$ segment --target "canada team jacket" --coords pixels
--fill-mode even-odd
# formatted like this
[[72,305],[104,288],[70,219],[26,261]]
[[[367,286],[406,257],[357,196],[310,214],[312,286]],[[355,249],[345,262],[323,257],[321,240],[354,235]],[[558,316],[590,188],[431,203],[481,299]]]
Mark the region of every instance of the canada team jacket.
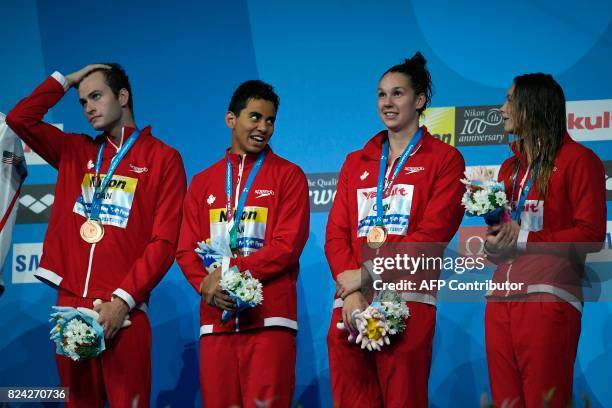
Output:
[[[388,233],[387,242],[400,243],[446,243],[450,241],[459,227],[464,211],[461,205],[461,198],[466,189],[460,181],[464,174],[465,166],[463,158],[457,149],[433,137],[424,125],[422,138],[398,175],[392,187],[382,200],[385,210],[384,225]],[[326,234],[325,252],[333,277],[347,270],[360,268],[361,263],[362,247],[366,245],[366,237],[376,218],[375,206],[379,166],[383,143],[387,137],[387,131],[382,131],[368,141],[364,148],[348,155],[340,171],[336,196],[329,215]],[[435,293],[404,293],[404,300],[435,304]],[[421,279],[426,277],[418,271],[411,278]],[[343,302],[337,298],[333,305],[338,308]],[[426,276],[437,279],[437,272]],[[390,168],[395,168],[397,159]]]
[[[605,171],[601,160],[589,149],[576,142],[566,133],[563,142],[555,160],[545,197],[541,197],[537,183],[533,184],[526,199],[524,209],[521,213],[520,233],[517,244],[519,254],[512,262],[500,261],[493,280],[498,283],[506,282],[523,284],[519,290],[496,291],[488,294],[499,297],[505,297],[538,292],[551,293],[570,303],[581,311],[582,291],[581,284],[586,253],[599,251],[602,247],[606,231]],[[507,196],[516,203],[528,168],[524,155],[516,154],[503,162],[497,179],[504,182]],[[513,192],[515,177],[517,181]]]
[[[279,326],[297,330],[297,305],[296,284],[299,268],[299,258],[307,240],[309,231],[309,193],[306,177],[298,166],[274,154],[267,146],[266,158],[250,188],[246,201],[238,238],[238,245],[244,252],[246,256],[231,259],[226,267],[237,266],[241,272],[248,271],[263,284],[263,304],[240,312],[237,318],[221,325],[221,309],[201,302],[201,335],[224,332],[232,332],[271,326]],[[199,241],[222,236],[226,233],[226,199],[225,184],[226,164],[229,157],[233,171],[232,191],[234,209],[257,156],[232,154],[227,151],[224,158],[193,177],[185,199],[182,225],[177,253],[177,261],[187,279],[199,295],[201,282],[207,273],[195,251]]]
[[[26,98],[19,102],[7,117],[7,123],[30,147],[58,171],[54,202],[44,242],[42,258],[35,277],[59,288],[61,293],[87,298],[109,300],[112,294],[123,299],[129,306],[142,308],[150,293],[172,264],[176,248],[181,217],[181,205],[186,189],[186,178],[180,154],[153,136],[150,127],[145,128],[118,167],[104,194],[101,213],[101,221],[104,227],[104,237],[99,243],[89,244],[80,237],[80,227],[85,222],[94,189],[94,166],[101,143],[106,141],[100,175],[104,176],[117,149],[104,133],[93,139],[86,135],[66,133],[42,121],[43,117],[65,94],[65,79],[60,73],[54,73]],[[126,139],[134,129],[126,129]]]

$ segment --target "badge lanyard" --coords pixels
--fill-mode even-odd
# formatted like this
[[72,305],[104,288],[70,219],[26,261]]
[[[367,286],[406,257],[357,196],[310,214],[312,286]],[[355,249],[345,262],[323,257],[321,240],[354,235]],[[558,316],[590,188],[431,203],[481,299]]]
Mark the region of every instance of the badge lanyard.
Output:
[[391,187],[395,179],[402,169],[414,148],[419,142],[422,136],[422,128],[419,128],[412,138],[410,142],[406,147],[400,157],[396,167],[388,182],[388,185],[384,189],[385,175],[385,171],[389,154],[389,138],[386,139],[383,145],[379,168],[376,203],[377,208],[376,223],[377,226],[383,226],[383,196]]
[[252,184],[264,161],[267,152],[263,150],[259,154],[240,195],[239,201],[236,210],[235,215],[232,208],[232,189],[233,173],[230,159],[228,156],[226,167],[226,212],[228,222],[234,221],[230,231],[230,249],[237,249],[237,238],[239,225],[241,221],[247,196]]
[[[536,164],[532,171],[527,183],[523,189],[524,179],[521,184],[521,188],[517,205],[512,215],[514,220],[520,225],[520,217],[525,205],[526,200],[534,181],[535,176],[538,172],[539,168],[539,164]],[[514,192],[515,192],[519,169],[517,169],[515,173],[512,191],[512,199],[514,196]],[[527,168],[525,178],[531,169]]]
[[[95,169],[94,183],[95,187],[90,210],[89,219],[99,221],[99,217],[101,209],[101,204],[103,200],[103,196],[104,192],[111,180],[113,175],[122,159],[124,158],[139,136],[140,130],[136,128],[128,139],[121,147],[111,161],[109,169],[105,177],[103,182],[98,185],[103,154],[106,142],[102,143],[99,149],[96,162]],[[122,128],[122,135],[125,129],[126,128]]]

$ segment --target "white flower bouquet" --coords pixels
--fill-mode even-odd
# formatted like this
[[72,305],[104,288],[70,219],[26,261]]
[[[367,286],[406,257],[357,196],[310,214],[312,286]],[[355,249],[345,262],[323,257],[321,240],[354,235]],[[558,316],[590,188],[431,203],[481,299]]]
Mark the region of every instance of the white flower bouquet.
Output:
[[404,301],[401,298],[398,293],[391,291],[385,291],[381,294],[379,302],[373,302],[373,305],[381,310],[385,317],[388,323],[390,336],[403,332],[406,327],[405,321],[410,315],[408,307]]
[[469,176],[465,172],[465,178],[460,181],[466,185],[466,191],[461,200],[462,204],[465,208],[468,216],[482,216],[488,225],[498,224],[501,222],[506,222],[510,220],[509,205],[506,195],[503,182],[497,182],[494,178],[494,173],[493,169],[482,167],[476,167]]
[[206,241],[197,243],[198,247],[194,250],[202,260],[204,266],[208,273],[212,273],[217,268],[221,266],[223,258],[227,257],[231,258],[233,256],[227,240],[219,237],[212,239],[207,239]]
[[[383,346],[390,344],[389,336],[397,335],[405,330],[406,326],[405,321],[410,315],[409,310],[406,304],[396,292],[386,291],[380,294],[376,298],[364,311],[355,310],[352,316],[357,330],[356,334],[349,329],[349,342],[359,344],[361,348],[370,351],[380,351]],[[339,330],[347,328],[342,321],[338,325]]]
[[249,271],[242,273],[234,266],[223,272],[220,283],[221,287],[236,303],[237,309],[234,313],[224,310],[221,319],[223,324],[236,314],[242,310],[256,306],[262,303],[263,299],[262,285],[260,281],[252,277]]
[[56,353],[70,358],[75,361],[95,357],[105,350],[105,343],[103,329],[95,317],[88,313],[84,313],[80,310],[70,307],[53,306],[55,312],[51,314],[50,322],[55,323],[50,332],[50,339],[56,343]]

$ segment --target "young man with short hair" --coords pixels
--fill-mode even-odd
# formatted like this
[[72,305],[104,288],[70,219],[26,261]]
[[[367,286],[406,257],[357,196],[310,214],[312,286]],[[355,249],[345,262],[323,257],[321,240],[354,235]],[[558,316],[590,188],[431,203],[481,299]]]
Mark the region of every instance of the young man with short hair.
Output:
[[[92,308],[95,299],[103,300],[95,308],[107,339],[105,351],[96,358],[75,362],[64,356],[55,356],[62,385],[70,388],[68,406],[102,407],[107,399],[111,406],[149,406],[151,382],[151,329],[146,313],[146,306],[150,293],[173,263],[181,215],[181,204],[186,188],[186,178],[180,154],[152,135],[150,125],[141,130],[136,126],[132,109],[132,92],[126,72],[117,64],[96,64],[87,66],[65,77],[57,71],[49,77],[28,97],[19,102],[7,117],[7,123],[30,147],[58,171],[55,199],[45,239],[42,258],[35,277],[59,289],[57,305]],[[66,133],[42,121],[47,111],[55,105],[72,86],[76,88],[86,117],[94,129],[103,132],[93,139],[87,135]],[[128,315],[132,326],[120,329]]]
[[[295,383],[297,312],[296,284],[299,267],[299,258],[308,237],[309,221],[309,195],[306,177],[298,166],[276,155],[268,145],[273,134],[279,99],[270,85],[260,81],[248,81],[236,88],[224,120],[232,133],[231,145],[221,160],[193,177],[185,199],[177,260],[184,274],[194,288],[202,297],[200,339],[200,377],[203,402],[207,408],[236,406],[252,407],[261,404],[271,407],[290,407]],[[242,273],[248,271],[263,284],[263,304],[239,312],[233,319],[221,325],[222,311],[235,311],[236,304],[220,287],[221,271],[235,265]],[[194,250],[198,242],[210,239],[228,239],[232,225],[237,225],[235,257],[225,258],[221,266],[208,273]],[[234,221],[234,215],[242,212],[243,216]]]

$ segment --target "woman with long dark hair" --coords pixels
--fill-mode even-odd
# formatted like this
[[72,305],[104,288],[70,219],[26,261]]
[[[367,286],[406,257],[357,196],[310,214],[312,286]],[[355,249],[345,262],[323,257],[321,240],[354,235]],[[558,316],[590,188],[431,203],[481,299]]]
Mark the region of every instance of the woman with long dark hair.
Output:
[[561,87],[550,75],[538,73],[517,76],[508,92],[506,101],[501,108],[505,130],[518,138],[511,145],[514,155],[502,164],[498,179],[504,182],[507,196],[512,205],[512,220],[488,227],[485,248],[491,259],[498,264],[493,280],[500,283],[507,282],[518,284],[519,290],[498,291],[490,293],[485,316],[486,347],[493,401],[497,404],[509,403],[516,407],[541,407],[545,399],[551,407],[567,407],[572,395],[573,369],[581,326],[582,298],[581,282],[586,254],[601,249],[606,227],[605,175],[601,160],[590,150],[571,139],[566,130],[565,96]]

